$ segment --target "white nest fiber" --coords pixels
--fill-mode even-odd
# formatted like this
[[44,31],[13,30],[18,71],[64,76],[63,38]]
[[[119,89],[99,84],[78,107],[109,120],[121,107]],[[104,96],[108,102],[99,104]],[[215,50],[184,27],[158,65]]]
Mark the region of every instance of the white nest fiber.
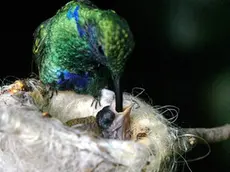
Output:
[[[71,91],[55,93],[52,98],[45,107],[44,99],[36,100],[32,98],[30,93],[23,91],[16,95],[6,91],[2,92],[0,96],[0,172],[66,172],[113,171],[149,171],[158,172],[171,171],[175,170],[175,153],[181,145],[175,146],[178,136],[178,129],[172,126],[170,122],[163,117],[158,111],[138,98],[126,93],[124,95],[124,107],[135,102],[131,112],[131,124],[132,138],[130,141],[112,140],[95,137],[86,132],[66,126],[62,123],[77,117],[94,116],[103,107],[107,105],[114,106],[114,93],[108,90],[103,90],[102,101],[101,100],[102,107],[95,110],[91,105],[92,100],[91,96],[78,95]],[[32,78],[30,82],[34,91],[38,91],[38,81]],[[43,116],[41,110],[45,110],[51,114],[53,118],[47,118]],[[1,90],[7,90],[11,86],[4,86]]]

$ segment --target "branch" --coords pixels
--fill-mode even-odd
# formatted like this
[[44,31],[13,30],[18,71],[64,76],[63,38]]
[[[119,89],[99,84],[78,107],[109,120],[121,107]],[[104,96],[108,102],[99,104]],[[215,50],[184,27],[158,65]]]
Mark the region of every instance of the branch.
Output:
[[[224,141],[230,139],[230,124],[227,124],[219,127],[209,128],[192,128],[184,129],[186,134],[192,134],[196,136],[198,136],[202,138],[209,143],[214,143]],[[195,137],[193,137],[193,142],[195,138],[195,142],[199,142],[201,140],[199,140]],[[192,144],[194,143],[189,143]],[[190,141],[192,141],[191,139]]]

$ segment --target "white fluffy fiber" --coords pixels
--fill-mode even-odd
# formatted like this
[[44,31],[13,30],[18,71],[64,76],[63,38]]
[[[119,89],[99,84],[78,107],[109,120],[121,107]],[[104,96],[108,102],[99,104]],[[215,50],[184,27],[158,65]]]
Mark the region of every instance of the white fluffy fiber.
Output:
[[[177,129],[170,126],[170,123],[159,114],[157,110],[140,100],[128,94],[124,94],[124,106],[128,105],[134,101],[138,104],[132,108],[131,119],[132,120],[131,129],[133,133],[131,141],[108,140],[97,138],[83,131],[68,127],[62,124],[72,118],[95,115],[102,107],[95,110],[91,107],[92,97],[79,95],[72,92],[59,92],[56,96],[55,94],[46,109],[54,118],[44,118],[37,104],[35,105],[29,96],[25,92],[20,98],[16,98],[8,93],[0,94],[0,172],[64,172],[115,171],[140,171],[144,168],[146,171],[161,172],[173,170],[174,164],[173,158],[175,149],[174,144],[177,138]],[[103,90],[102,102],[102,106],[110,105],[114,107],[114,93],[108,90]],[[148,134],[146,138],[135,141],[137,135],[144,132]]]

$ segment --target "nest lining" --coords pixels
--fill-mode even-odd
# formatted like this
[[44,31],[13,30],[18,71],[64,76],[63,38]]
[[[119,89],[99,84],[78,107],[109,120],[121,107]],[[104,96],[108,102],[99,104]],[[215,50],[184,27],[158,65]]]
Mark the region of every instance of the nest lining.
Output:
[[[110,106],[114,109],[114,93],[107,89],[102,90],[101,107],[94,109],[91,105],[93,97],[86,95],[79,95],[71,91],[61,91],[53,95],[50,100],[50,92],[36,79],[30,78],[1,87],[0,104],[0,138],[1,136],[0,144],[1,150],[0,155],[1,159],[0,166],[0,171],[24,171],[42,171],[46,172],[61,171],[142,171],[162,172],[167,171],[174,171],[176,166],[175,154],[179,152],[187,146],[187,138],[180,138],[180,143],[178,141],[180,129],[176,127],[160,113],[157,109],[146,103],[142,100],[127,93],[124,93],[124,106],[134,103],[130,116],[131,120],[130,128],[131,136],[131,140],[122,140],[106,139],[100,138],[86,131],[64,125],[66,121],[75,118],[91,116],[96,116],[97,112],[104,106]],[[48,112],[53,118],[45,118],[42,112]]]

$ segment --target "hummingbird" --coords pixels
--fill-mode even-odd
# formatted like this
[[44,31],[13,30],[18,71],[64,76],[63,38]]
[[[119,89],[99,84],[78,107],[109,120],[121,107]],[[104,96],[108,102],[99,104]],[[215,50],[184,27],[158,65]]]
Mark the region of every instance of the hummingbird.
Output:
[[35,62],[38,68],[39,78],[45,85],[47,85],[56,90],[73,90],[79,94],[86,94],[91,95],[100,103],[101,90],[107,87],[110,80],[112,80],[114,84],[114,88],[116,104],[116,111],[121,112],[123,108],[121,84],[120,80],[124,70],[127,60],[135,45],[133,35],[127,21],[112,10],[103,10],[99,8],[91,2],[87,0],[75,0],[69,2],[59,9],[53,17],[47,19],[38,26],[34,33],[33,54]]

